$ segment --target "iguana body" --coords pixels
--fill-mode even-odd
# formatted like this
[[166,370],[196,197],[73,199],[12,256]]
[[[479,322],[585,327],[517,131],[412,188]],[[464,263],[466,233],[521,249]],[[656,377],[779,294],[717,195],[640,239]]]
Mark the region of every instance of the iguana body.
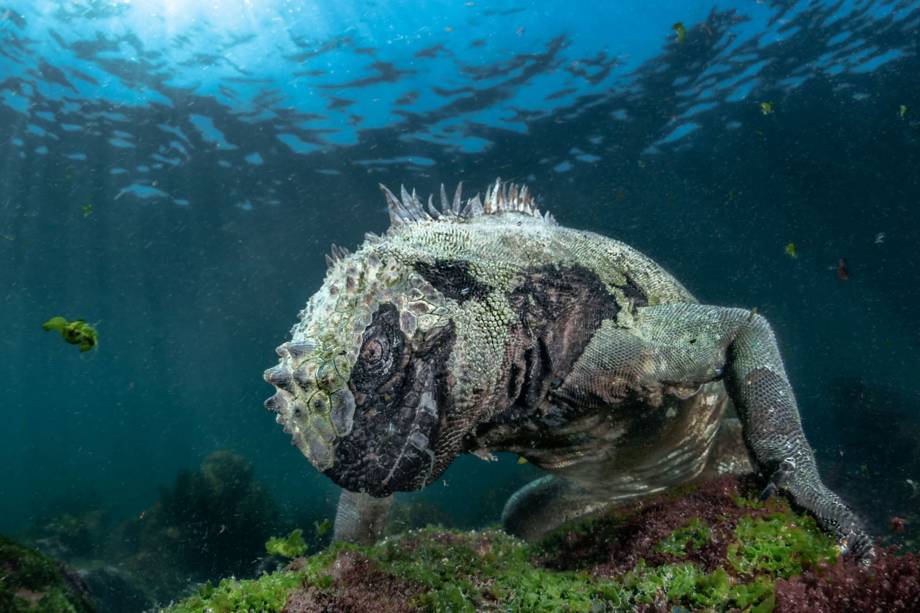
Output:
[[[335,526],[336,538],[368,542],[379,536],[393,492],[419,489],[436,479],[461,452],[514,451],[550,474],[515,493],[502,517],[508,531],[533,539],[566,520],[711,473],[749,471],[752,463],[772,477],[771,487],[782,489],[842,540],[863,553],[872,551],[856,517],[820,480],[772,332],[765,318],[749,310],[700,305],[667,271],[629,246],[593,233],[564,228],[537,211],[525,188],[496,184],[484,197],[461,203],[458,191],[451,203],[442,190],[440,210],[403,191],[401,200],[386,191],[392,224],[385,237],[370,237],[354,255],[337,249],[324,285],[310,300],[288,342],[277,348],[282,361],[265,375],[279,390],[266,404],[315,466],[344,488]],[[741,422],[726,413],[731,397]]]

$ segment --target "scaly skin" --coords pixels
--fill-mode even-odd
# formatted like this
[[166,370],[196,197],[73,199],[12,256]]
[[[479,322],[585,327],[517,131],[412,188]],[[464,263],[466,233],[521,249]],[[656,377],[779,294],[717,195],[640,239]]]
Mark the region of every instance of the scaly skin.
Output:
[[[661,267],[629,246],[593,233],[564,228],[537,211],[525,188],[497,184],[480,198],[461,203],[459,189],[451,203],[442,189],[440,211],[404,191],[400,200],[386,190],[392,224],[385,237],[370,236],[354,255],[335,247],[324,285],[309,301],[289,341],[278,348],[280,363],[264,375],[279,390],[266,404],[312,463],[344,489],[335,526],[336,539],[371,542],[383,531],[393,492],[417,490],[434,481],[460,453],[471,452],[484,457],[497,450],[516,452],[550,474],[514,494],[502,517],[509,532],[535,539],[561,522],[711,474],[751,471],[752,465],[771,477],[766,493],[782,490],[840,539],[841,546],[870,561],[873,547],[856,516],[821,481],[770,326],[762,316],[747,310],[702,305]],[[741,423],[727,411],[732,400]]]

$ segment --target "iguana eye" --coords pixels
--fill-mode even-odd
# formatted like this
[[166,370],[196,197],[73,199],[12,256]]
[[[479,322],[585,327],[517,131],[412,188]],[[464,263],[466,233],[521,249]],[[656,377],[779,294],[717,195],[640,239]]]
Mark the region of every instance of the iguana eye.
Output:
[[391,330],[384,328],[376,328],[368,331],[368,335],[364,342],[360,351],[360,361],[367,374],[375,376],[385,376],[391,369],[395,360],[393,353],[394,348],[390,338]]
[[400,363],[400,356],[404,350],[405,338],[399,327],[399,313],[393,305],[385,304],[375,313],[373,321],[365,330],[362,344],[350,379],[355,391],[363,393],[372,393],[392,379]]
[[379,340],[373,338],[365,342],[361,350],[361,358],[370,365],[375,364],[381,360],[384,354],[384,348]]

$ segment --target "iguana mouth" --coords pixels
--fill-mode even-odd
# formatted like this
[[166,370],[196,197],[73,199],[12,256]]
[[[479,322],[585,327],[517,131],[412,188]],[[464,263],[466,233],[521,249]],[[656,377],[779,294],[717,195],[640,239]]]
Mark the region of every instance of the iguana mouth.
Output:
[[442,413],[447,409],[447,361],[454,342],[453,326],[448,326],[430,342],[416,349],[403,337],[398,325],[399,313],[390,305],[384,305],[375,317],[375,323],[393,337],[390,345],[399,347],[399,354],[391,358],[400,365],[400,377],[382,375],[380,383],[371,384],[361,378],[366,375],[357,365],[348,384],[355,400],[354,425],[349,435],[337,442],[332,466],[323,472],[343,488],[380,497],[399,491],[410,491],[422,488],[434,478],[439,438],[441,434]]
[[[434,384],[434,378],[430,371],[420,380],[406,381],[413,389],[404,391],[393,420],[387,419],[384,408],[366,404],[356,406],[355,417],[356,426],[350,435],[338,442],[332,467],[323,472],[333,481],[347,490],[365,492],[373,496],[386,496],[394,492],[419,489],[426,484],[435,462],[433,446],[437,439],[439,422],[437,405],[430,390]],[[414,389],[422,389],[419,394]]]

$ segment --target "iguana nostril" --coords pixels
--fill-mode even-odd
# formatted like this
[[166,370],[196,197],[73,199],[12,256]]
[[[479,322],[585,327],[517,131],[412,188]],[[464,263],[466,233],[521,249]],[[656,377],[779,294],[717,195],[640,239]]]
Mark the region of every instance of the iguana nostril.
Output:
[[322,388],[329,390],[333,388],[336,382],[337,374],[333,362],[326,362],[321,365],[317,371],[316,376],[317,385]]
[[317,392],[309,399],[309,408],[313,413],[326,414],[329,408],[329,401],[325,394]]

